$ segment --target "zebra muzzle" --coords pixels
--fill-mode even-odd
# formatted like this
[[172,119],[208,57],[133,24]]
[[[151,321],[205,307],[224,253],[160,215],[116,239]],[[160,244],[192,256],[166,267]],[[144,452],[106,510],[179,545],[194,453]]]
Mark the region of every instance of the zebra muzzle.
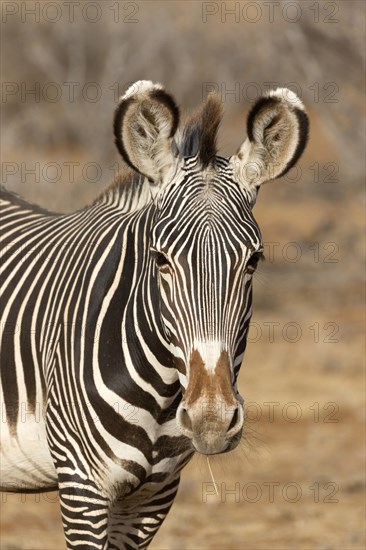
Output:
[[176,417],[178,425],[183,435],[190,439],[195,450],[200,453],[208,455],[227,452],[234,449],[237,445],[241,437],[244,419],[243,405],[238,401],[230,406],[226,402],[214,400],[209,402],[205,399],[198,399],[193,406],[188,406],[183,400],[178,408]]
[[176,419],[182,434],[190,439],[195,450],[203,454],[216,454],[226,452],[235,448],[241,437],[244,419],[242,400],[233,387],[229,356],[226,351],[222,351],[216,360],[214,368],[208,368],[199,351],[195,350],[191,353],[189,368],[189,380],[188,385],[177,411]]

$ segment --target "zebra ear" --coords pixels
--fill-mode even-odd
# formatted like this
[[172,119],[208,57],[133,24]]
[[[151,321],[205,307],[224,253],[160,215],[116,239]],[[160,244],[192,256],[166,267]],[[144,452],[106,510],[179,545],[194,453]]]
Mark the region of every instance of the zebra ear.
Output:
[[247,121],[247,139],[232,158],[238,180],[253,191],[266,181],[282,176],[296,163],[302,154],[307,143],[309,123],[303,104],[294,92],[285,88],[278,88],[267,93],[257,101],[249,113]]
[[175,156],[173,139],[179,123],[179,111],[173,98],[164,90],[160,84],[154,84],[150,81],[138,81],[130,87],[122,97],[115,112],[114,125],[115,142],[120,153],[126,162],[134,169],[145,176],[156,184],[162,184],[170,170],[177,161]]

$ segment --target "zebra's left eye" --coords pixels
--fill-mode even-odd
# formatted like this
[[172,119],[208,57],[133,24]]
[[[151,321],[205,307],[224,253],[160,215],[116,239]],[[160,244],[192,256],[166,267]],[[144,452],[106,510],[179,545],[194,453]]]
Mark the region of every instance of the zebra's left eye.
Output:
[[256,268],[258,263],[260,260],[264,260],[264,256],[262,252],[255,252],[249,259],[247,263],[247,268],[250,273],[254,272]]

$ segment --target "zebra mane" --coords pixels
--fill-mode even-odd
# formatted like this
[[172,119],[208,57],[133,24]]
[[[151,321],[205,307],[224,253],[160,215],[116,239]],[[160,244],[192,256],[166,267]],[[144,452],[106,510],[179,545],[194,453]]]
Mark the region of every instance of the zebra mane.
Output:
[[134,208],[142,207],[150,201],[150,194],[143,194],[143,188],[149,189],[149,179],[128,166],[122,168],[115,176],[113,180],[98,194],[91,204],[93,206],[99,203],[104,202],[126,203],[126,212],[132,206],[131,202],[134,198],[138,201]]
[[203,168],[207,167],[211,163],[217,152],[217,133],[223,114],[223,109],[221,100],[218,95],[212,93],[208,95],[207,100],[203,107],[189,117],[182,131],[177,144],[181,156],[186,157],[198,155]]

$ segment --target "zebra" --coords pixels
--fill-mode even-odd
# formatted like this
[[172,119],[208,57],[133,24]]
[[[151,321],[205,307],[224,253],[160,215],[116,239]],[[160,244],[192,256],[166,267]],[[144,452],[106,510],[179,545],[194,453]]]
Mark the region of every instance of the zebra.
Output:
[[284,174],[299,160],[308,138],[308,119],[302,101],[290,90],[281,88],[264,93],[253,105],[247,119],[247,138],[232,157],[217,156],[217,135],[222,116],[221,98],[210,93],[201,108],[180,125],[178,104],[162,85],[139,80],[122,95],[114,115],[115,144],[128,166],[90,205],[71,214],[51,213],[3,189],[1,195],[2,226],[1,297],[1,381],[2,385],[1,486],[4,491],[58,491],[67,549],[144,549],[150,544],[175,499],[182,469],[196,452],[208,456],[234,450],[243,435],[244,403],[236,384],[243,358],[252,310],[252,278],[265,247],[252,211],[261,184]]

